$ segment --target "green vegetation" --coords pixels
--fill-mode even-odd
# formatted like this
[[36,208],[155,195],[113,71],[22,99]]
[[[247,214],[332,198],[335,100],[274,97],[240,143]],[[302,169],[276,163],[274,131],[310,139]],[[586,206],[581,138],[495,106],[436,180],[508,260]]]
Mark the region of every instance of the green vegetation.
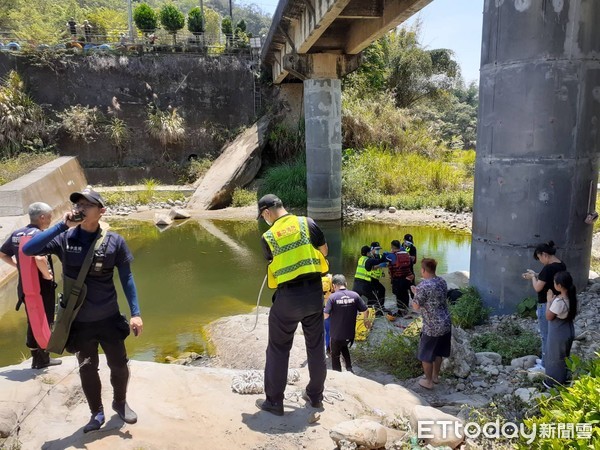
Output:
[[306,163],[304,157],[300,157],[288,163],[273,167],[267,170],[264,177],[264,181],[260,187],[258,193],[258,198],[268,193],[273,193],[280,197],[284,205],[291,207],[299,207],[306,206],[307,202],[306,183]]
[[157,28],[159,19],[158,15],[149,5],[145,3],[141,3],[134,8],[133,15],[133,19],[137,28],[143,32],[148,33],[153,32]]
[[200,33],[204,32],[204,23],[205,19],[200,8],[196,7],[190,10],[188,14],[188,19],[187,23],[188,31],[195,33]]
[[0,185],[5,184],[16,179],[49,162],[56,159],[57,155],[50,152],[43,152],[39,153],[33,152],[29,152],[25,153],[21,153],[13,157],[0,159]]
[[379,345],[373,346],[363,343],[358,343],[352,351],[352,357],[357,364],[370,370],[384,370],[392,374],[400,379],[405,379],[415,377],[422,373],[422,366],[419,360],[414,356],[418,353],[419,337],[404,333],[397,333],[389,331],[385,337]]
[[255,191],[240,188],[236,188],[233,193],[231,206],[236,207],[240,207],[252,205],[257,202],[257,195]]
[[[566,362],[573,375],[573,381],[571,386],[552,389],[550,397],[539,397],[539,414],[524,421],[529,430],[537,427],[537,437],[533,445],[526,443],[524,438],[520,440],[518,448],[523,449],[596,449],[600,447],[600,354],[596,352],[596,358],[590,361],[583,361],[574,355]],[[573,424],[570,437],[561,436],[557,430],[549,436],[542,436],[539,429],[546,424],[562,424]],[[586,430],[577,430],[577,424],[586,424]],[[588,436],[584,436],[577,431],[587,432]]]
[[537,302],[537,298],[533,297],[527,297],[520,302],[517,306],[516,311],[519,316],[525,318],[536,318]]
[[93,107],[78,105],[74,105],[57,114],[58,117],[61,121],[61,128],[74,140],[80,140],[88,143],[94,141],[100,132],[98,125],[103,118],[102,114],[97,107]]
[[536,333],[524,330],[518,324],[509,322],[503,322],[495,332],[487,332],[474,337],[471,342],[471,346],[475,352],[492,352],[499,353],[502,357],[502,361],[504,365],[510,364],[511,360],[522,356],[540,354],[541,348],[540,336]]
[[469,286],[461,289],[462,295],[454,304],[449,306],[453,325],[465,329],[470,329],[477,325],[484,323],[489,317],[490,311],[491,309],[484,306],[483,302],[476,288],[471,286]]
[[0,80],[0,156],[13,156],[19,153],[23,148],[28,149],[44,148],[43,139],[46,133],[45,118],[42,108],[33,101],[26,92],[24,83],[18,73],[14,71],[10,71],[4,80]]
[[472,209],[472,191],[469,183],[470,177],[464,169],[448,163],[441,159],[433,158],[415,153],[409,153],[405,155],[398,155],[391,151],[382,148],[370,147],[360,152],[347,150],[344,155],[342,181],[344,201],[355,206],[383,208],[394,206],[400,209],[417,209],[440,206],[453,211],[467,211]]
[[164,29],[173,35],[173,43],[176,44],[176,33],[184,27],[185,23],[185,18],[184,14],[179,11],[172,3],[168,3],[163,5],[159,13],[160,22]]
[[148,117],[146,124],[148,130],[151,136],[159,140],[161,144],[165,149],[168,145],[176,143],[183,139],[185,132],[185,120],[177,112],[177,108],[168,108],[165,112],[154,105],[150,105],[148,112]]

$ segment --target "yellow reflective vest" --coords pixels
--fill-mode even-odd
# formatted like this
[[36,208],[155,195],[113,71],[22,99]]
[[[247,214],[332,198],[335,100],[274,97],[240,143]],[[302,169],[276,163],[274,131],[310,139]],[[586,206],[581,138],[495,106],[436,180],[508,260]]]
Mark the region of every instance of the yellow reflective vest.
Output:
[[361,279],[370,282],[371,280],[371,272],[367,271],[365,267],[365,264],[368,258],[367,256],[361,256],[358,261],[357,268],[355,274],[355,279]]
[[269,288],[275,288],[280,284],[293,280],[299,276],[313,273],[326,274],[328,270],[328,265],[322,253],[310,243],[310,233],[306,217],[287,215],[278,219],[268,231],[264,233],[263,237],[267,243],[274,257],[268,268],[268,284]]

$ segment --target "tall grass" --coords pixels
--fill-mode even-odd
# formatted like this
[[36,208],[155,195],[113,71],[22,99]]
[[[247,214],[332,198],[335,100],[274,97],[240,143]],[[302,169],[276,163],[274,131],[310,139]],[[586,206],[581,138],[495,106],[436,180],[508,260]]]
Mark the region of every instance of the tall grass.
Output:
[[361,152],[347,151],[343,163],[343,194],[345,202],[360,207],[384,207],[393,206],[403,209],[418,209],[437,206],[456,211],[468,210],[472,208],[472,191],[464,186],[471,186],[472,180],[465,169],[455,164],[445,162],[441,159],[433,158],[416,153],[412,153],[399,155],[389,150],[375,147],[370,147]]
[[262,184],[258,192],[259,197],[268,193],[271,193],[279,196],[285,206],[301,207],[306,206],[307,202],[306,181],[306,164],[304,156],[290,162],[270,168],[266,173]]

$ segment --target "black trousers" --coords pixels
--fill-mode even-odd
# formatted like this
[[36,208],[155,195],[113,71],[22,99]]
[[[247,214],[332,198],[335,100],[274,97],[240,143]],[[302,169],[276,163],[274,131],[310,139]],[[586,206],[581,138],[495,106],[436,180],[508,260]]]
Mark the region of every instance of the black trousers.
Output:
[[[42,297],[46,318],[51,329],[54,322],[55,304],[55,291],[56,285],[54,281],[48,280],[40,280],[40,292]],[[35,339],[30,323],[28,312],[27,315],[27,323],[26,344],[29,349],[37,349],[40,347]]]
[[381,310],[385,309],[384,308],[385,296],[386,290],[380,281],[376,279],[371,279],[371,288],[375,295],[377,299],[375,305]]
[[125,402],[129,375],[128,360],[124,340],[127,334],[124,328],[123,319],[119,314],[107,319],[93,322],[75,322],[72,327],[68,345],[69,351],[75,351],[79,364],[86,362],[79,371],[83,391],[86,397],[91,413],[94,414],[103,409],[101,394],[101,381],[99,375],[99,361],[98,350],[100,345],[105,353],[110,372],[110,381],[113,388],[113,400],[117,402]]
[[371,282],[362,279],[356,278],[353,285],[352,290],[356,292],[361,296],[365,297],[369,304],[376,302],[376,298],[374,289]]
[[281,403],[284,398],[284,393],[286,385],[290,351],[292,347],[294,335],[299,323],[301,323],[305,340],[310,380],[306,388],[306,393],[313,402],[322,400],[326,370],[326,363],[324,343],[323,295],[320,277],[305,284],[300,284],[288,288],[280,286],[275,293],[268,320],[269,326],[269,340],[266,352],[266,362],[264,375],[265,391],[268,400],[275,403]]
[[397,306],[399,310],[404,310],[409,308],[409,302],[410,296],[409,291],[413,281],[410,281],[405,278],[392,278],[392,293],[396,296],[397,302]]
[[341,366],[340,355],[344,357],[345,365],[347,370],[351,370],[352,367],[349,350],[348,346],[351,340],[335,340],[331,339],[331,361],[333,370],[341,372]]

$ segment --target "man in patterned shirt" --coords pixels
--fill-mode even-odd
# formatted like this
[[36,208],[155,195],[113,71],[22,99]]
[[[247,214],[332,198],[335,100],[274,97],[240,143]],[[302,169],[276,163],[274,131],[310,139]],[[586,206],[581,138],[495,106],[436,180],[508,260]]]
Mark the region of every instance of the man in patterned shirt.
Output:
[[411,290],[415,296],[413,302],[413,309],[422,313],[423,325],[419,347],[418,358],[422,363],[425,377],[419,380],[419,385],[427,389],[432,389],[439,381],[439,373],[443,357],[450,357],[451,341],[451,321],[447,301],[447,285],[444,279],[436,275],[437,263],[435,259],[423,258],[421,264],[421,275],[423,279],[418,286],[411,286]]

